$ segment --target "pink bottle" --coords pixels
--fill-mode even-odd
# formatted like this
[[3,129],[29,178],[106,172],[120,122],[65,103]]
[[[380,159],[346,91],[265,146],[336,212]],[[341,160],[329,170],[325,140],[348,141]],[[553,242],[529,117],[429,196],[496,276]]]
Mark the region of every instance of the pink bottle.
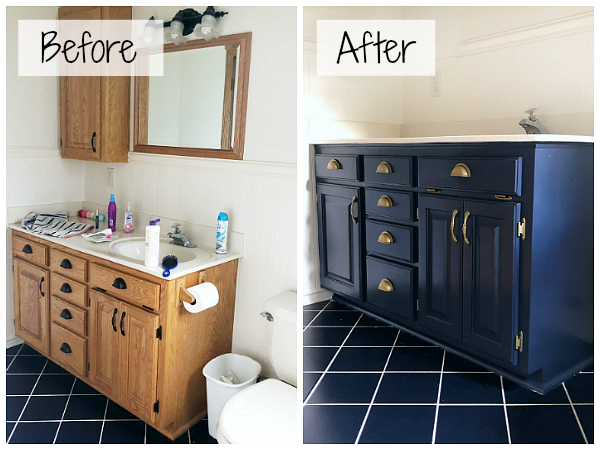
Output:
[[116,231],[116,221],[117,209],[115,201],[114,194],[111,194],[110,202],[108,206],[108,214],[107,212],[108,220],[108,225],[110,229],[114,232]]

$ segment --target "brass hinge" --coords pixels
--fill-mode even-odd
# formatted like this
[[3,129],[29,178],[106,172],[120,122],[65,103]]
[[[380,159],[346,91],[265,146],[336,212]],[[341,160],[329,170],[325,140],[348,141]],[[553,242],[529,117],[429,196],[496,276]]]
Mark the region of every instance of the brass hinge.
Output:
[[416,310],[419,311],[419,299],[417,299],[416,306]]
[[522,352],[523,350],[523,332],[521,331],[515,338],[515,350],[519,350],[519,352]]
[[425,190],[429,193],[441,193],[441,190],[437,189],[431,189],[429,188]]
[[507,195],[496,194],[495,197],[496,199],[501,200],[512,200],[512,197]]
[[156,413],[160,412],[159,411],[159,402],[158,400],[154,403],[153,407],[153,411]]
[[525,218],[523,218],[522,221],[517,223],[517,235],[519,238],[520,236],[522,240],[525,240],[525,236],[526,222]]
[[419,218],[419,208],[416,208],[416,219],[418,222]]

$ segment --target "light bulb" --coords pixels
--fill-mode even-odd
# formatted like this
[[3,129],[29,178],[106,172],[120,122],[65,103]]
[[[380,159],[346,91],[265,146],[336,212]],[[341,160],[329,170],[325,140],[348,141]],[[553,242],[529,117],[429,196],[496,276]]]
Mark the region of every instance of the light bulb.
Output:
[[201,23],[197,25],[194,29],[194,34],[205,39],[206,40],[210,40],[215,37],[218,37],[218,33],[215,29],[216,19],[213,15],[209,14],[204,14]]
[[169,31],[172,42],[176,45],[183,43],[187,40],[183,35],[184,26],[182,22],[176,20],[172,20],[170,27],[170,31]]
[[156,31],[154,27],[150,25],[146,25],[143,30],[142,39],[145,44],[148,48],[152,48],[156,46],[157,42],[156,41]]

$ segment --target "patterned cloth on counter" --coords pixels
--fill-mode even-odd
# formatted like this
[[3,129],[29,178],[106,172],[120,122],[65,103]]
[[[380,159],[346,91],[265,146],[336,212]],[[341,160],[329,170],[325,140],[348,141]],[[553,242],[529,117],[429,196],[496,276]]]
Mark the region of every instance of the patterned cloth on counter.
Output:
[[94,228],[94,225],[75,222],[68,222],[68,213],[47,214],[31,212],[25,216],[22,222],[22,226],[26,229],[34,233],[47,235],[61,238],[65,238],[79,235]]

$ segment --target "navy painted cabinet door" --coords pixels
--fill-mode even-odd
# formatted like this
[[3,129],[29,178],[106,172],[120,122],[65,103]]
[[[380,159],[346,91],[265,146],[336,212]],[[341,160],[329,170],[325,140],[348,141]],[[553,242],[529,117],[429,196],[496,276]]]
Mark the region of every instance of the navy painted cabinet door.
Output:
[[320,269],[321,286],[334,292],[359,300],[361,299],[360,267],[362,257],[361,252],[360,237],[361,224],[359,219],[360,209],[360,193],[358,188],[336,186],[317,183],[317,197]]
[[518,334],[517,329],[519,254],[519,238],[517,234],[516,225],[520,218],[520,204],[503,204],[464,200],[464,214],[468,216],[466,223],[466,239],[469,245],[463,240],[463,342],[479,350],[502,360],[516,364],[518,353],[515,349],[514,337]]
[[461,199],[456,199],[419,195],[419,259],[421,266],[419,273],[419,295],[420,303],[418,317],[419,325],[458,341],[460,337],[461,295],[461,280],[462,276],[461,263],[462,240],[461,231],[461,220],[463,211]]

